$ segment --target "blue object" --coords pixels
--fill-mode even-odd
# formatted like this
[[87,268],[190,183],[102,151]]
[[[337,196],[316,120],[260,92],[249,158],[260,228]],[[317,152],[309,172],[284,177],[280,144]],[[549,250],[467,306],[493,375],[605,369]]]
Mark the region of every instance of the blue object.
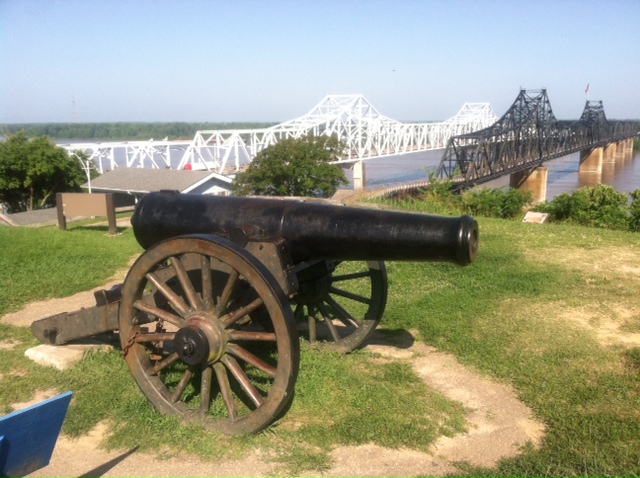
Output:
[[22,477],[49,464],[56,443],[72,397],[72,392],[68,392],[22,410],[17,411],[0,418],[0,477]]

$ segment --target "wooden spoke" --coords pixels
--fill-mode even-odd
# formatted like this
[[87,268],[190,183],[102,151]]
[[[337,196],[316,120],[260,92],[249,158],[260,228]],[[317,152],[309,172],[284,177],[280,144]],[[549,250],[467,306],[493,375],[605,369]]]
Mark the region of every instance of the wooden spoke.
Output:
[[315,345],[317,338],[317,328],[316,319],[313,315],[311,311],[312,310],[309,310],[308,319],[307,317],[308,322],[309,332],[309,342],[311,345]]
[[231,372],[244,391],[254,404],[257,408],[263,403],[263,399],[259,392],[253,385],[244,371],[234,358],[227,355],[223,357],[222,361]]
[[134,342],[137,343],[151,342],[170,341],[174,340],[176,334],[172,332],[166,332],[164,333],[145,333],[138,335],[134,336]]
[[169,258],[172,267],[175,272],[177,277],[190,305],[191,309],[202,309],[202,301],[196,292],[192,283],[181,261],[178,257],[173,256]]
[[340,336],[325,305],[319,302],[318,307],[324,319],[324,322],[328,329],[334,341],[339,341],[341,337]]
[[153,273],[149,273],[145,276],[149,282],[151,282],[170,303],[173,307],[181,316],[185,316],[188,312],[189,308],[182,298],[173,292],[170,287],[163,282]]
[[250,352],[236,344],[228,344],[228,352],[237,357],[252,365],[258,369],[266,373],[274,379],[276,375],[276,369],[272,366]]
[[364,278],[372,276],[371,275],[370,271],[361,271],[363,272],[349,274],[345,274],[338,276],[334,276],[331,278],[332,282],[350,281],[351,280]]
[[175,403],[179,400],[187,386],[193,374],[192,368],[188,368],[185,372],[173,393],[171,397],[171,403]]
[[326,296],[325,301],[338,313],[340,320],[348,326],[361,327],[362,323],[354,318],[352,315],[330,296]]
[[301,321],[303,319],[304,315],[304,305],[299,303],[297,303],[294,312],[294,317],[295,317],[297,321]]
[[233,421],[237,416],[237,409],[235,405],[233,395],[226,370],[223,364],[217,361],[213,366],[224,402],[228,412],[229,416]]
[[156,317],[172,324],[176,326],[180,327],[184,320],[180,317],[170,313],[153,305],[148,304],[138,299],[132,306],[136,309],[152,315]]
[[227,334],[229,340],[236,341],[246,340],[249,341],[266,341],[275,342],[276,340],[276,334],[271,332],[245,331],[229,330]]
[[213,369],[209,366],[205,366],[202,372],[201,377],[201,400],[199,412],[203,415],[209,411],[211,399],[212,379]]
[[150,368],[146,371],[147,375],[151,376],[155,375],[160,371],[171,364],[176,361],[179,357],[177,353],[172,353],[172,354],[156,364],[156,365]]
[[206,255],[201,255],[201,270],[202,290],[203,306],[205,311],[209,312],[213,312],[214,306],[213,289],[213,285],[211,268],[211,264],[209,259]]
[[230,274],[224,288],[219,301],[214,311],[214,317],[220,317],[227,305],[239,276],[239,273],[233,269]]
[[235,311],[230,315],[222,319],[222,323],[225,328],[229,327],[231,325],[263,305],[263,300],[259,297],[253,301],[249,304]]
[[346,291],[332,286],[329,292],[340,296],[360,302],[364,304],[371,304],[371,299],[363,296]]

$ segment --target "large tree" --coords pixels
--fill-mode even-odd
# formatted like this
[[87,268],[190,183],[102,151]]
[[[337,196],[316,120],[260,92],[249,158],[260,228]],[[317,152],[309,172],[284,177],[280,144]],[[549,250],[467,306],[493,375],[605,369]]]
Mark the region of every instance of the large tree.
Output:
[[349,184],[341,167],[328,163],[338,160],[344,153],[346,145],[334,137],[322,136],[306,136],[299,138],[282,140],[260,152],[250,164],[247,170],[239,174],[233,184],[233,193],[240,195],[331,197],[339,186]]
[[81,163],[78,159],[71,158],[63,148],[58,147],[48,138],[44,136],[31,139],[21,132],[7,138],[4,142],[0,142],[0,203],[4,204],[11,213],[42,208],[55,205],[55,195],[59,192],[81,191],[80,187],[87,179]]

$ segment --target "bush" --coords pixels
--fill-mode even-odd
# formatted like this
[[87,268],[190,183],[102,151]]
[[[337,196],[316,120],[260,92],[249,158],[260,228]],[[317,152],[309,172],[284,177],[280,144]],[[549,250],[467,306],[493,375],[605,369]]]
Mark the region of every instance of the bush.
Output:
[[461,206],[461,199],[460,195],[454,192],[454,183],[447,179],[442,180],[435,177],[435,171],[428,172],[429,178],[429,185],[426,189],[421,189],[419,199],[430,207],[434,213],[443,214],[457,214]]
[[462,197],[462,208],[467,214],[489,217],[509,219],[514,218],[521,214],[524,207],[532,202],[532,194],[528,191],[523,191],[516,189],[509,189],[506,193],[503,189],[483,188],[483,189],[465,192]]
[[479,189],[459,194],[454,190],[454,184],[449,181],[436,180],[430,175],[431,181],[428,188],[408,193],[404,192],[394,195],[390,203],[405,208],[437,214],[450,215],[469,214],[475,216],[481,216],[508,219],[516,218],[522,213],[524,208],[532,202],[532,194],[527,191],[521,191],[517,189],[512,189],[505,191],[501,189],[487,188]]
[[632,200],[631,204],[629,208],[629,230],[633,232],[640,232],[640,190],[636,190],[629,194]]
[[[626,230],[630,229],[631,219],[626,195],[617,191],[612,187],[601,184],[595,187],[584,187],[579,189],[572,194],[563,193],[550,202],[537,206],[534,210],[549,213],[552,221],[558,222],[565,221],[585,226],[611,229]],[[637,206],[636,221],[640,230],[640,206]]]

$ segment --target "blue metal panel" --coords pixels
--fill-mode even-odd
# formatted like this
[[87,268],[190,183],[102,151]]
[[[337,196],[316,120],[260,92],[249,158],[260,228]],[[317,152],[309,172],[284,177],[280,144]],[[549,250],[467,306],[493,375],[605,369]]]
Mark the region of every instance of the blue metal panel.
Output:
[[0,477],[21,477],[49,464],[53,451],[71,400],[72,392],[68,392],[22,410],[15,412],[0,418]]

